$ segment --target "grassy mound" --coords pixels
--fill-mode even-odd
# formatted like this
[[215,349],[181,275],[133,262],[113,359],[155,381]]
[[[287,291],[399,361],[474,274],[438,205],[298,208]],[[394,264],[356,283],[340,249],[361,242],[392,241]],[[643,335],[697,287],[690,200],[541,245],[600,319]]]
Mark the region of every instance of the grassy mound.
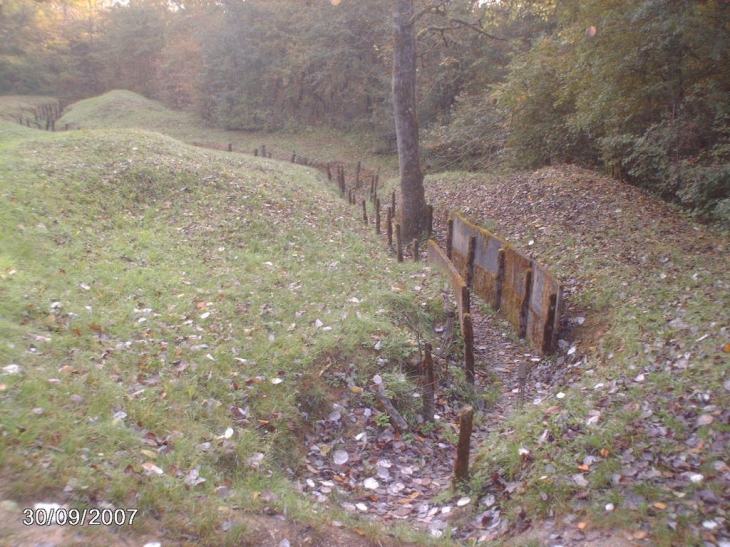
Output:
[[[160,522],[172,534],[186,534],[209,544],[221,544],[220,506],[256,510],[268,506],[286,507],[292,516],[306,504],[286,480],[299,461],[300,439],[310,421],[331,410],[319,370],[357,365],[357,376],[363,383],[384,366],[390,370],[413,351],[411,334],[395,323],[398,310],[416,306],[415,282],[409,277],[419,266],[394,267],[380,240],[362,229],[347,206],[328,189],[317,172],[283,163],[190,147],[156,133],[122,129],[52,133],[20,131],[0,141],[0,334],[0,480],[7,495],[30,503],[47,493],[76,507],[109,503],[116,507],[138,507],[146,522]],[[224,536],[233,543],[245,537],[245,526],[235,527]],[[96,112],[104,111],[105,100],[129,95],[116,93],[98,99]],[[156,113],[154,103],[142,103],[143,118]],[[268,488],[273,494],[262,498],[255,494]],[[121,109],[110,116],[121,119]]]
[[68,126],[74,128],[99,129],[128,128],[140,128],[166,133],[199,121],[195,117],[185,113],[173,111],[156,101],[148,99],[131,91],[121,90],[114,90],[99,96],[77,102],[67,107],[62,116],[57,123],[58,127]]
[[295,152],[300,161],[305,157],[311,162],[326,162],[334,159],[351,158],[353,163],[365,159],[369,167],[376,168],[384,174],[397,174],[397,163],[393,157],[376,155],[372,153],[361,153],[360,157],[353,157],[357,150],[376,148],[375,143],[364,143],[360,135],[348,135],[323,128],[306,131],[260,134],[231,131],[225,132],[209,127],[198,117],[170,109],[158,102],[150,100],[130,91],[116,90],[100,96],[80,101],[69,106],[57,122],[55,127],[85,128],[89,129],[140,128],[163,133],[190,144],[194,143],[219,149],[227,149],[229,145],[236,151],[250,154],[265,145],[275,159],[288,161]]

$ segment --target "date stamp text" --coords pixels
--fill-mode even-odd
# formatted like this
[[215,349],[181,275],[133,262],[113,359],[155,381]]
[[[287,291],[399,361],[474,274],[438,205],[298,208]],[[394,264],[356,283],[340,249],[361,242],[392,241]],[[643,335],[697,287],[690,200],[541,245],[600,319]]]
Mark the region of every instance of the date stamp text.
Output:
[[95,508],[87,509],[69,509],[57,507],[46,507],[44,508],[27,508],[22,511],[23,517],[22,524],[26,526],[48,526],[52,525],[65,526],[118,526],[133,525],[139,509],[99,509]]

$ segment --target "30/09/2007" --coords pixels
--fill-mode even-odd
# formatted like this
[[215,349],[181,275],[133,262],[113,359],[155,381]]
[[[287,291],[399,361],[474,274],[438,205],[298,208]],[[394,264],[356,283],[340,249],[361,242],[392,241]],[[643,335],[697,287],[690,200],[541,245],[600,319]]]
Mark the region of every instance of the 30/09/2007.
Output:
[[41,508],[35,509],[27,508],[22,511],[24,518],[22,522],[25,526],[48,526],[52,525],[67,526],[115,526],[132,525],[139,509],[68,509],[67,508]]

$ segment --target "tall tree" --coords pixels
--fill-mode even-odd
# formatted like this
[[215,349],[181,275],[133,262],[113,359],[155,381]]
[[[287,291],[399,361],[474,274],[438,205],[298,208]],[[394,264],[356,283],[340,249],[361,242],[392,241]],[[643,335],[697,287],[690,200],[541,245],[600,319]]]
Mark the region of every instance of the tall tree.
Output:
[[393,13],[394,29],[393,72],[392,83],[394,112],[398,153],[401,197],[398,214],[403,236],[407,241],[420,236],[424,230],[426,221],[426,205],[419,151],[419,130],[417,116],[416,92],[417,74],[416,14],[413,0],[396,0]]

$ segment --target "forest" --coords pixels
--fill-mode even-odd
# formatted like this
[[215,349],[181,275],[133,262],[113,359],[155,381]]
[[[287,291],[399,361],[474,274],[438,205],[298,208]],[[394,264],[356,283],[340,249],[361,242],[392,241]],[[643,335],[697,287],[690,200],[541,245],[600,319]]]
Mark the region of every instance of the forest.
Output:
[[[419,118],[424,169],[429,173],[447,169],[478,170],[528,169],[567,163],[602,171],[646,190],[705,219],[728,222],[730,210],[730,3],[723,0],[425,0],[417,2]],[[134,0],[114,3],[107,0],[3,0],[0,4],[0,94],[49,94],[73,101],[116,89],[128,89],[176,108],[199,114],[213,125],[230,130],[269,131],[320,126],[376,135],[380,153],[393,153],[396,144],[390,83],[393,47],[392,0]]]

